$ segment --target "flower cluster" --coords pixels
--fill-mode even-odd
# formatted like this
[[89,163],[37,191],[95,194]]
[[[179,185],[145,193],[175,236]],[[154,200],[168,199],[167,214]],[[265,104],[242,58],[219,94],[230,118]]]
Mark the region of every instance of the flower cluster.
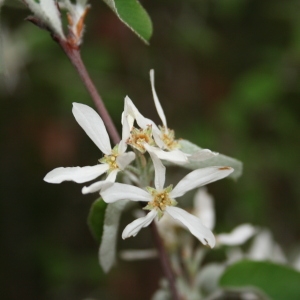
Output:
[[[51,183],[58,183],[69,180],[79,183],[87,182],[107,173],[106,178],[83,188],[82,193],[99,192],[104,201],[108,203],[127,200],[145,203],[144,210],[149,211],[147,215],[139,218],[127,225],[122,234],[123,239],[136,235],[142,228],[147,226],[155,219],[160,220],[166,213],[179,222],[204,244],[214,248],[216,242],[215,238],[209,227],[203,225],[201,219],[178,207],[177,199],[189,191],[226,177],[233,172],[233,168],[226,166],[215,166],[197,169],[189,173],[174,186],[170,185],[165,187],[166,168],[162,161],[168,161],[180,165],[189,163],[190,158],[202,160],[216,156],[217,154],[207,149],[199,150],[191,155],[182,151],[180,147],[180,143],[176,140],[174,131],[167,126],[167,121],[155,90],[154,83],[154,74],[151,69],[150,77],[155,106],[162,122],[162,126],[158,126],[151,120],[144,117],[129,98],[125,98],[124,110],[122,116],[122,140],[112,149],[104,123],[98,114],[91,108],[83,104],[73,103],[73,114],[79,124],[104,155],[95,166],[63,168],[56,168],[45,176],[44,180]],[[122,171],[126,177],[129,184],[116,182],[117,174]],[[128,145],[134,150],[126,152]],[[134,161],[137,166],[131,166]],[[154,170],[154,180],[152,175]]]

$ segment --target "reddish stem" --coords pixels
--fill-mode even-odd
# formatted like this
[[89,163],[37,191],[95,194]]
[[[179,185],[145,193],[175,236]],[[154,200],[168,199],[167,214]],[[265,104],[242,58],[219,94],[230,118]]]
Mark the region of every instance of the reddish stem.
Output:
[[79,48],[70,46],[70,44],[66,41],[59,39],[58,42],[72,63],[76,69],[80,77],[91,97],[101,117],[112,140],[115,144],[119,143],[121,138],[105,106],[103,101],[98,92],[93,82],[90,77],[84,64],[81,58],[80,52]]
[[167,254],[161,238],[160,236],[155,222],[153,221],[150,226],[151,228],[155,243],[159,253],[160,260],[164,270],[164,272],[169,282],[171,292],[172,296],[172,300],[179,300],[181,299],[178,293],[176,285],[176,279],[173,272],[168,255]]

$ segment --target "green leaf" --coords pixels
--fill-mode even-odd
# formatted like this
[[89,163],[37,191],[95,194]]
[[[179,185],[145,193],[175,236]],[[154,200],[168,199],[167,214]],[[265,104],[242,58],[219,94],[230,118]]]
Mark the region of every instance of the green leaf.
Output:
[[108,272],[116,261],[116,254],[117,238],[119,223],[122,211],[123,211],[126,205],[129,201],[128,200],[116,201],[118,202],[108,204],[105,213],[103,232],[102,238],[99,251],[99,260],[100,264],[104,271],[104,272]]
[[103,231],[104,220],[105,212],[107,205],[101,198],[99,198],[93,203],[89,213],[88,220],[88,224],[91,231],[95,239],[99,242],[100,242],[102,237]]
[[249,261],[245,260],[237,263],[229,267],[224,273],[220,280],[219,284],[224,288],[235,288],[256,287],[261,290],[273,300],[300,300],[300,273],[286,266],[276,264],[269,262],[259,262]]
[[[243,170],[243,166],[242,162],[233,158],[220,154],[219,155],[209,159],[202,161],[192,161],[186,164],[185,164],[181,166],[190,169],[195,169],[213,166],[228,166],[234,168],[234,172],[229,175],[228,177],[230,177],[234,179],[238,179],[242,174]],[[180,144],[181,146],[180,150],[184,152],[185,153],[192,154],[203,149],[187,140],[180,140]]]
[[152,34],[152,23],[150,17],[141,5],[137,0],[103,0],[115,13],[122,22],[126,25],[136,34],[147,44],[149,43],[149,40]]

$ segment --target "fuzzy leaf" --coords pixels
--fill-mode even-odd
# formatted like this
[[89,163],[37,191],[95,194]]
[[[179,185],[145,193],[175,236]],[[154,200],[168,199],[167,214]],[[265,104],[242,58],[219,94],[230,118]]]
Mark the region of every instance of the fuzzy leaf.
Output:
[[93,203],[89,213],[88,220],[88,224],[91,231],[95,239],[99,242],[100,242],[102,237],[105,213],[107,205],[101,198],[99,198]]
[[116,254],[117,238],[119,223],[122,211],[123,211],[126,205],[130,201],[124,200],[108,204],[105,213],[103,232],[102,238],[100,246],[98,256],[99,254],[99,261],[102,268],[104,272],[108,272],[116,261]]
[[272,299],[275,300],[296,300],[300,299],[300,273],[289,267],[269,262],[264,262],[250,261],[244,260],[246,261],[241,261],[229,267],[222,276],[219,283],[221,287],[231,289],[250,287],[258,288]]
[[152,34],[152,23],[150,17],[141,5],[137,0],[103,0],[114,12],[121,21],[127,26],[136,34],[147,44],[149,43],[149,40]]
[[[230,177],[234,179],[238,179],[242,174],[243,170],[243,166],[242,162],[233,158],[226,156],[222,154],[220,154],[216,156],[203,161],[192,161],[185,164],[181,166],[190,169],[195,169],[214,166],[228,166],[234,168],[234,172],[229,175],[228,177]],[[192,154],[203,149],[187,140],[181,140],[179,141],[181,146],[180,150],[184,152],[185,153]]]

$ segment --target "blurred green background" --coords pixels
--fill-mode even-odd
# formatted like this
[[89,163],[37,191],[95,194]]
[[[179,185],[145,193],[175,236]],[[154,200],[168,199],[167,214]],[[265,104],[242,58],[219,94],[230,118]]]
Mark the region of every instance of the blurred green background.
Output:
[[[299,221],[300,203],[299,160],[300,146],[299,123],[300,105],[300,2],[293,0],[231,0],[141,1],[153,20],[154,32],[148,48],[99,0],[92,0],[82,50],[83,59],[119,129],[124,96],[128,95],[144,115],[158,122],[150,88],[149,69],[155,68],[156,89],[168,119],[168,125],[176,130],[177,137],[185,138],[201,146],[236,158],[244,162],[244,175],[236,182],[225,180],[213,184],[208,188],[215,198],[217,214],[217,232],[229,230],[241,223],[248,222],[270,229],[287,254],[299,245],[300,230]],[[2,49],[9,47],[3,66],[11,77],[1,78],[0,98],[1,148],[1,263],[3,274],[1,280],[1,299],[39,299],[43,300],[78,299],[149,299],[157,287],[162,273],[158,260],[142,262],[122,262],[107,276],[102,273],[97,261],[98,246],[90,234],[86,221],[91,203],[96,199],[95,195],[82,196],[80,185],[68,182],[57,186],[42,182],[46,173],[56,167],[94,165],[101,154],[76,122],[71,113],[72,102],[79,102],[94,106],[73,68],[59,46],[52,41],[48,33],[24,21],[29,11],[3,7],[2,12]],[[147,228],[137,238],[119,242],[119,248],[147,248],[153,245]],[[122,220],[121,229],[131,220],[130,215],[127,220]]]

